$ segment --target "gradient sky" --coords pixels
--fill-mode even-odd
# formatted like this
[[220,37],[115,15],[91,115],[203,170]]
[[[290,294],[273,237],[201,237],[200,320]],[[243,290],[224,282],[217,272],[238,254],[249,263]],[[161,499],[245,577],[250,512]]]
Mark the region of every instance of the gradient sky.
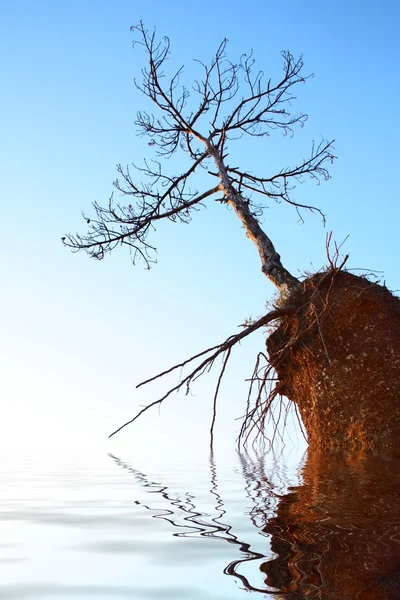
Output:
[[[188,82],[196,72],[192,57],[207,61],[223,38],[229,38],[228,53],[233,60],[253,48],[258,66],[268,74],[280,70],[280,50],[304,55],[305,71],[316,75],[301,90],[295,109],[309,113],[309,121],[299,135],[283,144],[281,138],[272,136],[261,145],[237,142],[234,156],[260,172],[279,158],[282,168],[307,155],[312,139],[335,138],[335,161],[330,182],[316,186],[310,182],[300,187],[298,198],[320,206],[328,217],[326,230],[317,216],[307,215],[306,224],[300,224],[295,212],[271,204],[263,221],[286,265],[294,274],[317,270],[325,264],[325,236],[328,229],[339,243],[350,234],[343,251],[350,253],[349,267],[379,270],[390,289],[400,289],[397,185],[399,124],[397,116],[399,86],[398,2],[271,2],[267,0],[193,3],[75,1],[18,1],[1,4],[2,92],[0,96],[2,232],[1,237],[1,398],[0,445],[7,448],[102,447],[113,449],[118,444],[134,445],[141,453],[181,442],[186,449],[205,439],[211,413],[212,395],[217,370],[198,383],[192,396],[176,396],[160,412],[154,411],[109,444],[106,435],[131,416],[164,386],[135,391],[135,383],[234,333],[246,317],[261,315],[274,290],[262,275],[256,250],[244,235],[233,214],[218,204],[200,212],[189,226],[167,224],[156,231],[153,240],[158,248],[158,264],[150,271],[131,265],[127,250],[120,249],[100,263],[82,254],[72,255],[59,240],[66,232],[85,231],[81,210],[89,212],[92,201],[107,202],[116,173],[115,165],[152,157],[152,149],[136,136],[134,118],[144,102],[132,83],[143,65],[144,55],[132,48],[130,26],[141,21],[171,39],[171,65],[185,64]],[[218,428],[220,444],[232,444],[245,403],[246,384],[256,352],[264,346],[261,332],[236,349],[221,394]]]

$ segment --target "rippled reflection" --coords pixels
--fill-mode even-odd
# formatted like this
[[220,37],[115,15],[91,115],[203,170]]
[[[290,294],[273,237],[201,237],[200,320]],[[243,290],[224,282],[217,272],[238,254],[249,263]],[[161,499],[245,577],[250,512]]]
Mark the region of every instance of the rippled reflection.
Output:
[[281,499],[275,517],[266,524],[263,530],[272,536],[272,550],[278,555],[274,560],[266,561],[261,568],[266,575],[266,583],[283,591],[292,593],[293,598],[318,598],[330,600],[392,600],[400,598],[400,486],[399,457],[367,454],[338,454],[310,453],[303,468],[303,484],[294,488]]
[[230,562],[224,569],[225,574],[239,578],[245,589],[265,593],[267,590],[254,587],[243,574],[239,573],[238,569],[243,563],[263,559],[266,555],[250,550],[250,544],[238,538],[232,530],[232,526],[224,521],[225,512],[223,501],[218,491],[217,475],[213,452],[210,456],[210,492],[214,498],[215,515],[199,512],[196,508],[196,497],[187,492],[177,497],[170,495],[167,487],[158,482],[150,481],[146,475],[111,454],[110,457],[121,467],[128,470],[142,486],[152,492],[160,494],[171,508],[161,512],[136,500],[136,503],[154,513],[153,517],[167,521],[179,531],[173,533],[175,537],[194,538],[201,536],[211,538],[222,539],[238,547],[243,554],[241,558]]
[[[158,511],[141,504],[157,518],[167,521],[177,530],[173,535],[180,537],[205,537],[222,539],[240,549],[242,556],[228,564],[224,570],[225,574],[238,578],[244,588],[250,591],[292,598],[310,598],[332,600],[389,600],[400,599],[400,484],[399,457],[361,453],[347,454],[309,453],[302,469],[302,484],[289,489],[289,493],[282,493],[285,481],[279,486],[279,466],[274,467],[269,456],[267,469],[262,458],[241,454],[240,458],[247,496],[251,500],[250,520],[260,533],[265,536],[265,554],[252,550],[249,543],[236,534],[228,520],[222,497],[218,490],[217,472],[213,454],[210,458],[210,493],[214,498],[214,515],[197,511],[195,497],[187,492],[177,497],[168,492],[168,488],[157,482],[151,481],[142,473],[113,456],[117,464],[130,472],[143,487],[162,496],[166,502],[166,510]],[[244,564],[253,561],[258,570],[260,559],[266,585],[264,589],[253,585],[241,571]],[[268,548],[268,541],[275,556],[272,560]]]

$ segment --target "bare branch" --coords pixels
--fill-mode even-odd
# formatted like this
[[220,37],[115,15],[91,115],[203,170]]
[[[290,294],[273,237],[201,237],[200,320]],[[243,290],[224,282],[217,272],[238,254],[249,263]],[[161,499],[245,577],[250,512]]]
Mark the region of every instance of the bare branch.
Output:
[[[313,144],[310,157],[294,167],[284,169],[270,177],[262,177],[245,172],[237,168],[226,167],[227,173],[232,173],[231,181],[242,188],[270,198],[276,201],[283,201],[299,209],[305,209],[310,211],[319,213],[325,221],[324,213],[317,207],[299,203],[292,199],[291,193],[295,188],[297,183],[302,183],[306,177],[313,179],[318,183],[322,180],[326,181],[330,178],[329,173],[325,165],[328,161],[332,162],[333,158],[333,146],[334,141],[329,142],[321,142],[317,147]],[[212,175],[218,175],[211,172]]]
[[240,68],[249,91],[249,95],[241,100],[224,121],[221,127],[215,129],[214,135],[224,132],[225,136],[230,132],[238,130],[253,136],[264,136],[269,135],[269,129],[281,129],[284,134],[292,133],[295,125],[303,126],[308,117],[304,114],[292,115],[286,109],[295,98],[291,93],[291,88],[298,83],[304,83],[307,78],[301,75],[303,64],[302,58],[295,60],[289,52],[282,52],[284,63],[283,69],[284,77],[274,85],[270,79],[264,87],[263,82],[263,75],[260,71],[254,76],[252,72],[254,64],[252,54],[242,56]]
[[[83,216],[90,226],[87,236],[75,235],[66,235],[63,241],[64,245],[76,251],[84,250],[93,257],[101,259],[118,245],[127,245],[133,252],[133,261],[138,254],[149,268],[151,260],[150,252],[156,249],[147,241],[147,237],[156,222],[166,219],[173,221],[189,222],[191,218],[191,210],[199,205],[206,199],[219,191],[218,185],[198,195],[189,192],[185,193],[186,178],[182,176],[173,180],[167,191],[162,193],[153,187],[146,190],[136,188],[130,176],[129,169],[124,174],[120,166],[119,171],[123,176],[127,186],[123,192],[132,195],[136,200],[136,206],[130,204],[126,207],[114,203],[113,195],[106,209],[94,202],[96,217],[90,219]],[[157,179],[171,180],[158,173]],[[117,181],[116,186],[120,191],[123,189]],[[195,164],[188,170],[193,173]],[[168,201],[169,208],[165,207]],[[201,163],[200,159],[197,164]]]

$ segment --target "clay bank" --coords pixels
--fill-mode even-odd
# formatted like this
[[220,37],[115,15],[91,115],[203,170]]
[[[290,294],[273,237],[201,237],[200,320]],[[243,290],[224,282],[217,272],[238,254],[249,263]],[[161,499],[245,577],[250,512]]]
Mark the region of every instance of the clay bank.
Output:
[[267,340],[268,353],[279,379],[279,393],[296,403],[305,426],[310,448],[383,448],[400,449],[400,300],[383,286],[347,272],[333,269],[310,277],[288,298],[287,303],[297,308],[294,314],[283,316],[278,327]]

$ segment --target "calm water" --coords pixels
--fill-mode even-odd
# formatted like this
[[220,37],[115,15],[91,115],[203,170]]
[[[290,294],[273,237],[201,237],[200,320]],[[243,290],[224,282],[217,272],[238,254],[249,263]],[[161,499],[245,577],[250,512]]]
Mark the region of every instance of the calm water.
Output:
[[389,600],[400,597],[400,463],[396,457],[381,455],[308,455],[301,460],[286,456],[243,454],[219,461],[217,456],[185,461],[181,457],[163,461],[107,456],[90,460],[83,455],[74,459],[3,457],[0,466],[0,599],[62,598],[76,600],[91,598],[162,598],[195,600],[246,598],[250,590],[254,598],[320,598],[330,600]]

